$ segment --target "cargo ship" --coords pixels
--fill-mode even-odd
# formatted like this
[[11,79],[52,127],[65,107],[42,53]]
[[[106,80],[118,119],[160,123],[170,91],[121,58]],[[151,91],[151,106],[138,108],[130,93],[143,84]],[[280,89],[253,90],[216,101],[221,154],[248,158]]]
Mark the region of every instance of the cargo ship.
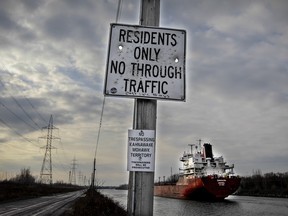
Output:
[[185,199],[208,200],[213,200],[218,201],[223,200],[230,195],[236,192],[240,184],[241,178],[234,173],[234,164],[228,166],[225,162],[223,156],[217,157],[213,157],[212,145],[209,143],[204,143],[203,148],[201,145],[201,140],[199,140],[199,145],[191,144],[191,151],[188,153],[184,152],[183,156],[179,158],[183,167],[178,176],[178,181],[175,183],[163,182],[159,182],[154,185],[154,195],[157,196]]

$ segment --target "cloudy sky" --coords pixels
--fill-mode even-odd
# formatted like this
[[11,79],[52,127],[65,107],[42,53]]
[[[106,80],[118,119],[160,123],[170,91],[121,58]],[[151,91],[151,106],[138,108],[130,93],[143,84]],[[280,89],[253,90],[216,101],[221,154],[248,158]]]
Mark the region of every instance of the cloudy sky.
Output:
[[[187,144],[196,143],[199,138],[213,145],[215,156],[223,155],[227,162],[235,164],[235,171],[241,175],[250,175],[258,168],[263,172],[287,172],[288,156],[288,2],[284,0],[233,1],[229,0],[181,0],[183,1],[161,0],[160,26],[187,30],[186,59],[186,102],[158,101],[156,164],[155,178],[169,175],[171,168],[176,173],[181,165],[178,159],[184,151],[189,149]],[[52,153],[53,179],[67,181],[73,158],[75,157],[77,175],[90,177],[101,115],[110,23],[115,23],[118,1],[111,0],[0,0],[0,76],[0,178],[16,174],[21,168],[30,168],[33,175],[39,177],[45,151],[41,147],[46,145],[45,139],[40,139],[48,132],[40,128],[47,126],[51,115],[58,130],[53,130],[53,136],[61,138],[61,142],[54,140]],[[127,182],[128,176],[126,169],[127,142],[128,130],[132,128],[133,105],[134,100],[129,98],[106,97],[98,148],[97,153],[97,178],[106,185],[119,185]],[[137,25],[139,20],[140,3],[134,0],[123,0],[119,19],[119,23]]]

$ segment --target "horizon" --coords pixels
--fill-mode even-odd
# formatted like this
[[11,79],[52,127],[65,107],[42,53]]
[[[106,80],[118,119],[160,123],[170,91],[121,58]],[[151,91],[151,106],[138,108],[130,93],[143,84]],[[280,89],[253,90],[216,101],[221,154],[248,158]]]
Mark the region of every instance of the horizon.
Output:
[[[50,115],[53,115],[53,125],[60,129],[53,132],[61,139],[52,143],[55,148],[51,150],[54,182],[62,180],[67,183],[74,161],[77,180],[79,176],[90,178],[93,167],[93,161],[96,150],[97,156],[97,179],[108,185],[128,182],[127,159],[128,131],[133,125],[133,99],[127,98],[105,97],[105,105],[103,111],[104,88],[109,42],[110,23],[138,25],[139,19],[140,5],[138,1],[128,0],[122,1],[121,9],[117,15],[118,2],[111,0],[87,0],[79,1],[31,0],[20,1],[2,0],[0,4],[0,43],[1,47],[0,74],[0,175],[12,174],[29,167],[33,175],[39,177],[45,152],[41,147],[46,146],[46,141],[38,138],[48,135],[41,127],[48,127]],[[214,155],[223,155],[228,164],[235,164],[234,171],[242,176],[250,176],[255,169],[263,172],[287,173],[288,155],[288,120],[288,69],[287,65],[288,47],[287,38],[288,2],[284,0],[266,1],[232,1],[224,0],[210,1],[182,0],[180,4],[170,0],[161,1],[160,27],[172,29],[182,29],[186,31],[186,102],[157,100],[157,114],[155,168],[155,178],[169,174],[171,169],[175,171],[180,168],[179,158],[183,152],[189,149],[188,144],[196,143],[199,138],[213,145]],[[97,137],[101,122],[101,134]]]

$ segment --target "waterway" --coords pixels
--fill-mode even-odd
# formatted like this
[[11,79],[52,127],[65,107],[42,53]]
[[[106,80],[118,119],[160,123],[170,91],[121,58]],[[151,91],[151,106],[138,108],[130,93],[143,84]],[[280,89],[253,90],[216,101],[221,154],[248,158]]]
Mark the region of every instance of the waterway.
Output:
[[[171,198],[154,197],[154,216],[205,216],[209,215],[218,216],[275,216],[288,216],[288,199],[282,198],[253,197],[247,196],[233,196],[231,195],[222,202],[204,202],[189,200],[169,199]],[[127,190],[101,190],[100,192],[105,195],[111,198],[117,202],[125,208],[126,208],[127,204]]]

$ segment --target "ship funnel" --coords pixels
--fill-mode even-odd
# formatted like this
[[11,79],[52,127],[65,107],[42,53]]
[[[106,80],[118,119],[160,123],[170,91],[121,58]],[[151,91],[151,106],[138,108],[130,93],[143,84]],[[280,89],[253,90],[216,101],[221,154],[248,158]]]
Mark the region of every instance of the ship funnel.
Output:
[[211,158],[212,161],[213,159],[212,145],[207,143],[204,143],[204,154],[205,158]]

